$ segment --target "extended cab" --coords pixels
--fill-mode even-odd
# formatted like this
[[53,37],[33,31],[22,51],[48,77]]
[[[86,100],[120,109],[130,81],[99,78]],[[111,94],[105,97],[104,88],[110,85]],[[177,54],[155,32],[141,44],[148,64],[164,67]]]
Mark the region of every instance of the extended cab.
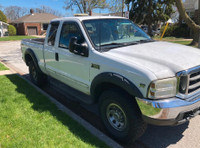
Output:
[[21,46],[22,46],[23,59],[29,68],[31,80],[36,84],[40,86],[45,84],[47,75],[52,77],[66,84],[70,87],[83,95],[82,100],[88,103],[99,103],[99,112],[105,127],[114,138],[123,141],[135,141],[144,131],[147,123],[158,125],[177,125],[185,122],[200,113],[200,51],[195,48],[166,42],[154,41],[136,25],[128,19],[120,17],[70,17],[68,18],[55,19],[50,22],[45,39],[22,40]]

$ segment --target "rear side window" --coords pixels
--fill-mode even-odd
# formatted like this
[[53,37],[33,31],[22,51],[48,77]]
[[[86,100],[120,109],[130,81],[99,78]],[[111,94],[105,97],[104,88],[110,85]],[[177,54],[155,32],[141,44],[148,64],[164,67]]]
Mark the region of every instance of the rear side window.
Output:
[[54,46],[55,45],[55,41],[57,30],[58,30],[59,22],[54,22],[50,24],[52,25],[51,26],[50,31],[48,37],[48,45],[50,46]]

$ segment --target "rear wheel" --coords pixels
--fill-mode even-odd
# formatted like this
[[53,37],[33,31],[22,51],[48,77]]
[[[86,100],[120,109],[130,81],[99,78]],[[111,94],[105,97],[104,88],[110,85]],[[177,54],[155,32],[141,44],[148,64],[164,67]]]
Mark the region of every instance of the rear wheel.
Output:
[[41,72],[39,70],[35,65],[33,61],[30,61],[29,64],[29,72],[31,81],[38,86],[44,86],[47,82],[47,76]]
[[146,125],[142,119],[141,114],[135,101],[130,99],[133,99],[127,94],[122,91],[110,90],[107,91],[103,92],[101,96],[100,97],[100,105],[99,103],[100,114],[103,122],[107,130],[113,137],[119,141],[126,142],[130,143],[133,142],[141,136],[144,132],[146,128]]

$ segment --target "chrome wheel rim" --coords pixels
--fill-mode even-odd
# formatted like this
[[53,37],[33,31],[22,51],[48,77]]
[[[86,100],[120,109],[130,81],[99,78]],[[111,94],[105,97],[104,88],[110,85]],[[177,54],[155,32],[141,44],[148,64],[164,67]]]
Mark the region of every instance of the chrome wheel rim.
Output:
[[111,104],[107,107],[106,113],[107,119],[112,127],[119,131],[123,131],[126,128],[127,124],[127,118],[123,110],[119,105],[113,103]]

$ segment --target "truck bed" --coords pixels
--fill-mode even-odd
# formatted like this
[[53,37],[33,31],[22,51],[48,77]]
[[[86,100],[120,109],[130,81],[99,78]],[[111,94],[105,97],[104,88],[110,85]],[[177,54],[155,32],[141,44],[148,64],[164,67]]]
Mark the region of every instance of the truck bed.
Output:
[[33,43],[36,44],[34,43],[38,44],[42,44],[43,46],[45,39],[46,38],[37,38],[33,39],[23,39],[23,41],[31,43]]

